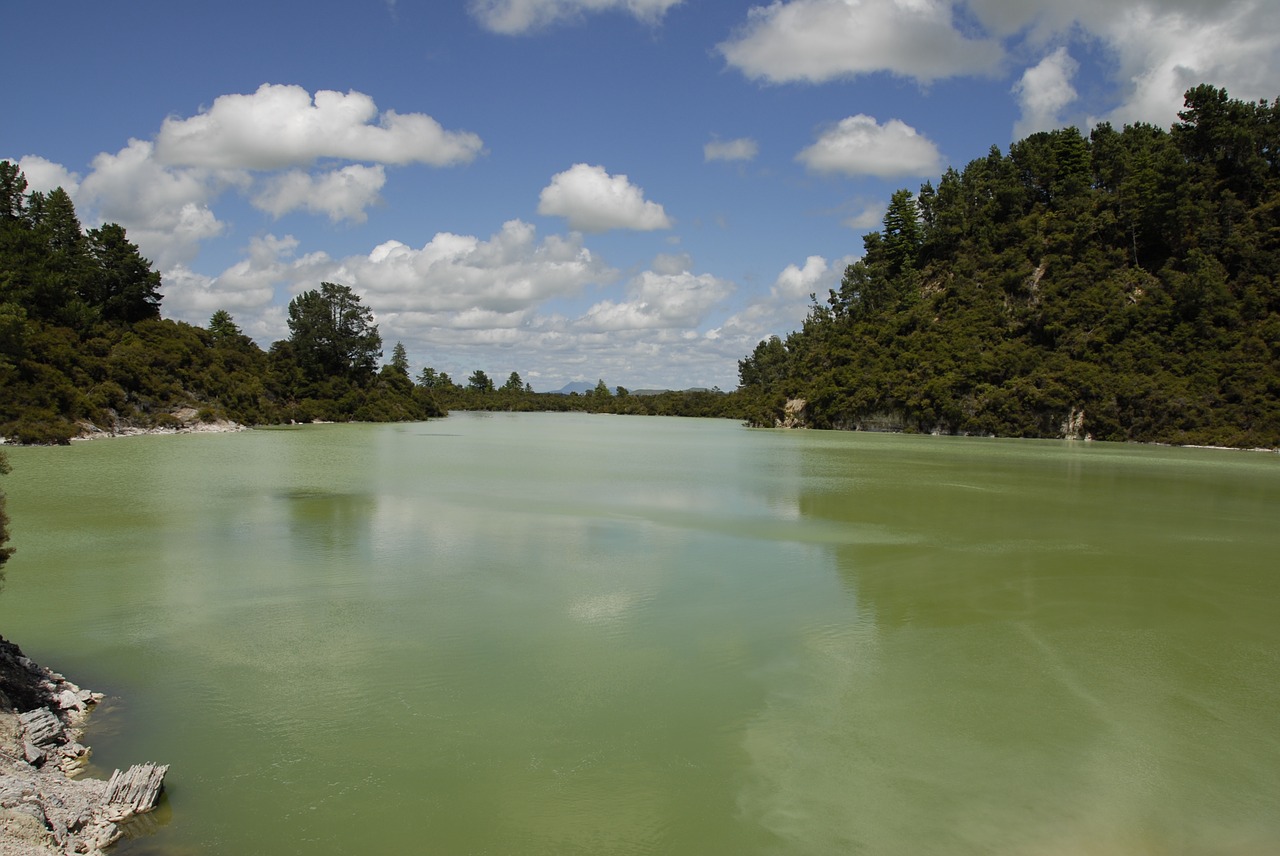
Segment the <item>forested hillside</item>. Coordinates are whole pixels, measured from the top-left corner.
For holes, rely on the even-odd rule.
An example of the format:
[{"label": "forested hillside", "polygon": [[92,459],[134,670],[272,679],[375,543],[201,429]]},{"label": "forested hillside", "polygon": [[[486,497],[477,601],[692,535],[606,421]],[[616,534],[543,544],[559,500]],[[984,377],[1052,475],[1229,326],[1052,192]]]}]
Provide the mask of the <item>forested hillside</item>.
[{"label": "forested hillside", "polygon": [[62,190],[27,193],[27,181],[15,164],[3,161],[0,170],[0,437],[27,443],[63,442],[86,431],[177,426],[175,413],[194,410],[202,421],[225,419],[247,424],[324,419],[399,420],[444,415],[432,392],[414,385],[403,356],[378,370],[382,343],[370,313],[348,287],[326,283],[297,297],[289,306],[290,336],[263,352],[224,311],[214,312],[207,329],[161,318],[161,277],[116,223],[84,231],[69,196]]},{"label": "forested hillside", "polygon": [[739,364],[741,389],[756,424],[773,425],[788,420],[818,428],[866,428],[1029,437],[1090,436],[1099,439],[1280,447],[1280,102],[1244,103],[1207,84],[1188,91],[1180,120],[1167,131],[1149,125],[1099,126],[1086,138],[1072,128],[1031,136],[919,188],[895,193],[879,231],[865,236],[865,257],[847,269],[840,289],[814,305],[801,331],[764,341]]},{"label": "forested hillside", "polygon": [[688,391],[636,397],[600,382],[588,395],[535,394],[514,371],[500,388],[479,369],[463,385],[428,366],[414,383],[405,347],[396,342],[388,362],[379,368],[384,346],[372,313],[349,286],[326,282],[293,298],[288,307],[289,337],[264,350],[242,332],[228,311],[215,311],[206,328],[161,318],[162,280],[117,223],[84,231],[68,194],[61,190],[28,193],[26,179],[14,163],[0,161],[0,438],[19,443],[63,443],[76,436],[126,428],[178,427],[180,422],[228,420],[249,425],[297,421],[411,421],[446,415],[448,407],[487,410],[541,410],[742,417],[732,393]]}]

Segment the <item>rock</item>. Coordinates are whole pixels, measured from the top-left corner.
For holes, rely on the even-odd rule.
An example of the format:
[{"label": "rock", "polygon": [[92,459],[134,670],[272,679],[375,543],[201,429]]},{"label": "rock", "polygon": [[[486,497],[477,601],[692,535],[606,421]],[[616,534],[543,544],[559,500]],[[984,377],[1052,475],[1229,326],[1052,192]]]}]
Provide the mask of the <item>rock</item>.
[{"label": "rock", "polygon": [[48,708],[41,707],[19,715],[27,740],[38,746],[59,742],[63,736],[64,726]]},{"label": "rock", "polygon": [[806,399],[788,399],[784,406],[784,418],[777,421],[776,427],[792,429],[807,427],[807,421],[804,414],[807,403]]},{"label": "rock", "polygon": [[52,836],[41,819],[16,809],[0,808],[0,836],[9,841],[25,844],[35,848],[43,848],[51,846],[53,842]]},{"label": "rock", "polygon": [[38,766],[45,761],[45,752],[29,740],[24,740],[23,747],[23,756],[27,763],[33,766]]},{"label": "rock", "polygon": [[[79,742],[81,726],[89,708],[104,696],[81,689],[57,674],[41,668],[22,655],[18,647],[0,637],[0,856],[85,853],[96,856],[124,835],[107,813],[128,813],[133,806],[106,806],[107,781],[70,777],[85,763],[90,750]],[[150,795],[151,799],[134,801],[143,811],[152,806],[163,776],[163,768],[157,771],[159,778],[139,777],[144,785],[134,796]]]},{"label": "rock", "polygon": [[81,711],[85,710],[86,706],[84,701],[80,699],[79,693],[70,689],[62,691],[57,697],[57,701],[60,707],[64,710],[72,710]]},{"label": "rock", "polygon": [[1085,412],[1083,408],[1077,408],[1073,407],[1060,426],[1060,436],[1064,439],[1073,440],[1088,439],[1084,431],[1085,417]]}]

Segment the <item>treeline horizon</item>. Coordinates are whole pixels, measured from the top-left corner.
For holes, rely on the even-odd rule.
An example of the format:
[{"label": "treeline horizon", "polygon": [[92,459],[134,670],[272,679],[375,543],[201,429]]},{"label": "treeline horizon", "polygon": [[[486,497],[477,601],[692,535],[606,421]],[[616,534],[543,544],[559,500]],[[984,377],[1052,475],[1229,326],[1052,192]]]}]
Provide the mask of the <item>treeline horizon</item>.
[{"label": "treeline horizon", "polygon": [[1086,138],[1075,127],[1035,134],[919,187],[894,193],[880,230],[865,235],[863,258],[847,268],[839,289],[814,302],[800,330],[766,339],[739,363],[739,389],[634,393],[601,382],[583,393],[536,392],[513,371],[500,386],[479,368],[463,383],[429,366],[413,379],[404,346],[397,341],[386,364],[374,316],[349,286],[326,282],[293,298],[288,307],[289,336],[263,350],[221,309],[203,327],[161,317],[161,279],[118,223],[84,231],[66,191],[30,192],[18,165],[0,160],[0,437],[18,443],[66,443],[92,425],[100,429],[177,427],[176,412],[193,408],[201,421],[228,420],[248,425],[322,421],[409,421],[445,416],[449,410],[569,411],[735,418],[752,425],[1069,438],[1280,448],[1280,104],[1233,101],[1225,91],[1204,84],[1187,92],[1181,121],[1167,131],[1145,124],[1095,127]]},{"label": "treeline horizon", "polygon": [[411,421],[446,416],[449,409],[570,410],[596,412],[742,417],[731,409],[732,396],[717,392],[688,391],[636,396],[600,385],[585,394],[535,393],[521,382],[496,387],[480,369],[463,385],[430,367],[423,370],[415,383],[403,344],[395,342],[389,361],[380,365],[384,345],[371,311],[349,286],[326,282],[293,298],[288,307],[289,336],[264,350],[241,330],[229,311],[215,310],[205,328],[161,317],[161,278],[117,223],[85,231],[65,190],[27,192],[27,181],[16,163],[0,161],[0,414],[0,439],[23,444],[65,443],[92,430],[179,428],[175,413],[195,409],[201,422],[226,420],[248,425],[325,421]]}]

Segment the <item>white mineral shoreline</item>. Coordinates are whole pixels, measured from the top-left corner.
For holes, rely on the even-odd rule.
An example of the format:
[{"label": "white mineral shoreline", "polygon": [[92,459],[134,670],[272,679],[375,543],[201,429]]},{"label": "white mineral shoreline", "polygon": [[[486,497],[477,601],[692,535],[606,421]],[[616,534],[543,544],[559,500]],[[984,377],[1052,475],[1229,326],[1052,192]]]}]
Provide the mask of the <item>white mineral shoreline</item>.
[{"label": "white mineral shoreline", "polygon": [[107,780],[77,778],[87,763],[90,750],[79,742],[90,711],[104,696],[78,687],[61,675],[31,661],[16,646],[0,637],[0,856],[48,856],[52,854],[101,854],[123,836],[119,824],[134,812],[110,800]]}]

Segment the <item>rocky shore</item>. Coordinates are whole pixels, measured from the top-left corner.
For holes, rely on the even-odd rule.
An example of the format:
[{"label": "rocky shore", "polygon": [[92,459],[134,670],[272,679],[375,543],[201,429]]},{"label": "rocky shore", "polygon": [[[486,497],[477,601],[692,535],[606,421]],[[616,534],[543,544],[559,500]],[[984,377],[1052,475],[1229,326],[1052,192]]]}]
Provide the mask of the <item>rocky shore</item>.
[{"label": "rocky shore", "polygon": [[193,408],[182,408],[169,414],[165,425],[157,427],[141,427],[117,420],[112,426],[102,427],[86,421],[79,422],[80,433],[72,440],[87,440],[151,434],[208,433],[223,433],[249,430],[244,425],[224,419],[204,421],[197,410]]},{"label": "rocky shore", "polygon": [[107,781],[77,778],[87,762],[89,750],[79,742],[88,712],[103,696],[78,687],[62,676],[34,663],[15,645],[0,637],[0,856],[46,856],[50,854],[99,854],[123,835],[119,825],[137,809],[118,803]]}]

